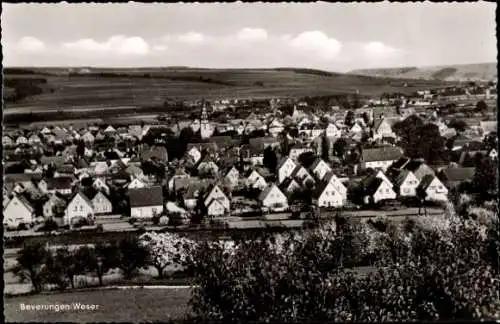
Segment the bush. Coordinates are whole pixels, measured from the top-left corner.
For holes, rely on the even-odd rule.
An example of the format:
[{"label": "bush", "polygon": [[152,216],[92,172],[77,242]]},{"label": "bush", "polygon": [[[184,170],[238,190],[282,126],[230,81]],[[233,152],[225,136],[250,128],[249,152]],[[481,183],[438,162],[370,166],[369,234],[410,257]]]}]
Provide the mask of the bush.
[{"label": "bush", "polygon": [[132,225],[137,222],[137,219],[133,217],[132,217],[130,218],[129,218],[128,222],[130,222],[128,223]]}]

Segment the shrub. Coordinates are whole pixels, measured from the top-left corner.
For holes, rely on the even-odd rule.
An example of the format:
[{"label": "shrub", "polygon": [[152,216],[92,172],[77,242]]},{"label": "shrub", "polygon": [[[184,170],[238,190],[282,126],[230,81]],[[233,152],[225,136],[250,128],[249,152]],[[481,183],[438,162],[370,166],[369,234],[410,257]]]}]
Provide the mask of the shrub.
[{"label": "shrub", "polygon": [[137,222],[137,219],[133,217],[132,217],[130,218],[129,218],[128,222],[130,222],[128,223],[132,225]]}]

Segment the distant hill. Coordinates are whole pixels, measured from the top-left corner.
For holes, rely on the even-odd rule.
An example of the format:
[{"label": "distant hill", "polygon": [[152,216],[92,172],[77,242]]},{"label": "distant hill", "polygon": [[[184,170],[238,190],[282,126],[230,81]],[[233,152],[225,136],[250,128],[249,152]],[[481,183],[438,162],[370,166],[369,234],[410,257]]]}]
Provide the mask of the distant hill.
[{"label": "distant hill", "polygon": [[496,63],[480,63],[476,64],[468,64],[443,66],[421,67],[386,68],[374,69],[364,69],[354,70],[348,73],[352,75],[359,75],[375,77],[381,77],[403,79],[441,80],[442,81],[489,81],[497,79],[497,68]]},{"label": "distant hill", "polygon": [[198,100],[203,98],[210,100],[226,98],[255,99],[266,99],[274,97],[294,97],[359,94],[363,96],[379,96],[383,93],[393,92],[410,93],[422,89],[437,88],[449,83],[439,80],[408,80],[354,75],[330,72],[313,69],[302,69],[285,67],[272,69],[219,69],[176,67],[142,68],[95,68],[91,67],[57,68],[8,67],[4,69],[4,86],[9,90],[4,95],[4,114],[28,113],[38,111],[52,111],[117,108],[126,106],[141,107],[162,106],[167,97],[177,100]]}]

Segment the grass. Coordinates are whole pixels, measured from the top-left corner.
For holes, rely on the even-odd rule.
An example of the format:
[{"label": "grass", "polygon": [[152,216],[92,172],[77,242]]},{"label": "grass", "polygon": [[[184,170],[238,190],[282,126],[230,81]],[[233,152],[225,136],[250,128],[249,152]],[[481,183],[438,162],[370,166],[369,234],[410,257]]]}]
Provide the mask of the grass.
[{"label": "grass", "polygon": [[[414,80],[405,88],[403,80],[397,80],[359,76],[300,69],[193,69],[189,68],[169,69],[98,69],[87,75],[63,75],[64,69],[29,68],[34,74],[20,74],[17,70],[4,71],[5,80],[32,78],[45,78],[47,83],[39,86],[44,90],[41,94],[31,95],[15,103],[6,103],[6,113],[13,111],[17,113],[25,112],[69,110],[73,109],[105,109],[113,107],[130,106],[142,107],[147,106],[162,105],[167,97],[180,100],[190,100],[226,98],[250,98],[297,97],[342,94],[359,92],[364,95],[379,95],[384,92],[412,92],[418,89],[438,87],[444,83],[437,81]],[[144,77],[145,72],[150,76]]]},{"label": "grass", "polygon": [[[4,298],[4,313],[6,322],[61,322],[65,321],[76,322],[135,322],[181,320],[188,314],[191,289],[132,289],[128,290],[109,290],[61,293],[49,295],[45,294]],[[56,312],[48,310],[32,311],[20,311],[20,303],[33,305],[60,304],[70,304],[75,303],[100,305],[97,310],[75,311],[76,310]]]}]

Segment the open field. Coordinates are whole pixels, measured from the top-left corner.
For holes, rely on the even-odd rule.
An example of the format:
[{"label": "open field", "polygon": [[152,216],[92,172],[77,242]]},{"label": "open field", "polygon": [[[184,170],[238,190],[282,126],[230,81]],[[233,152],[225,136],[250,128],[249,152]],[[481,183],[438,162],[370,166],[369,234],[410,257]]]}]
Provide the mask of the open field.
[{"label": "open field", "polygon": [[374,69],[363,69],[350,71],[350,74],[355,75],[360,75],[376,77],[386,77],[398,79],[411,79],[434,80],[459,81],[471,80],[472,81],[489,81],[497,79],[497,70],[496,63],[482,63],[478,64],[471,64],[457,65],[441,66],[419,67],[386,68]]},{"label": "open field", "polygon": [[403,80],[394,80],[386,78],[376,78],[302,69],[209,69],[175,68],[113,69],[94,69],[84,74],[68,73],[68,69],[56,68],[26,68],[20,69],[8,68],[3,71],[8,95],[14,96],[21,85],[26,88],[16,101],[6,100],[4,114],[25,113],[40,111],[76,110],[84,111],[89,110],[117,109],[116,113],[130,107],[144,107],[162,105],[167,98],[178,100],[190,100],[228,98],[248,98],[297,97],[356,93],[357,89],[363,95],[379,95],[384,92],[412,92],[419,89],[443,86],[441,81],[431,81],[413,80],[405,88]]},{"label": "open field", "polygon": [[[191,293],[191,289],[133,289],[129,290],[108,290],[62,293],[46,295],[45,294],[4,298],[4,313],[6,322],[59,322],[66,321],[83,323],[88,322],[142,322],[178,320],[184,318],[189,309],[188,302]],[[20,310],[20,303],[35,305],[58,304],[70,304],[75,303],[99,305],[97,310],[78,311],[74,310],[56,312],[52,310],[32,311]]]}]

